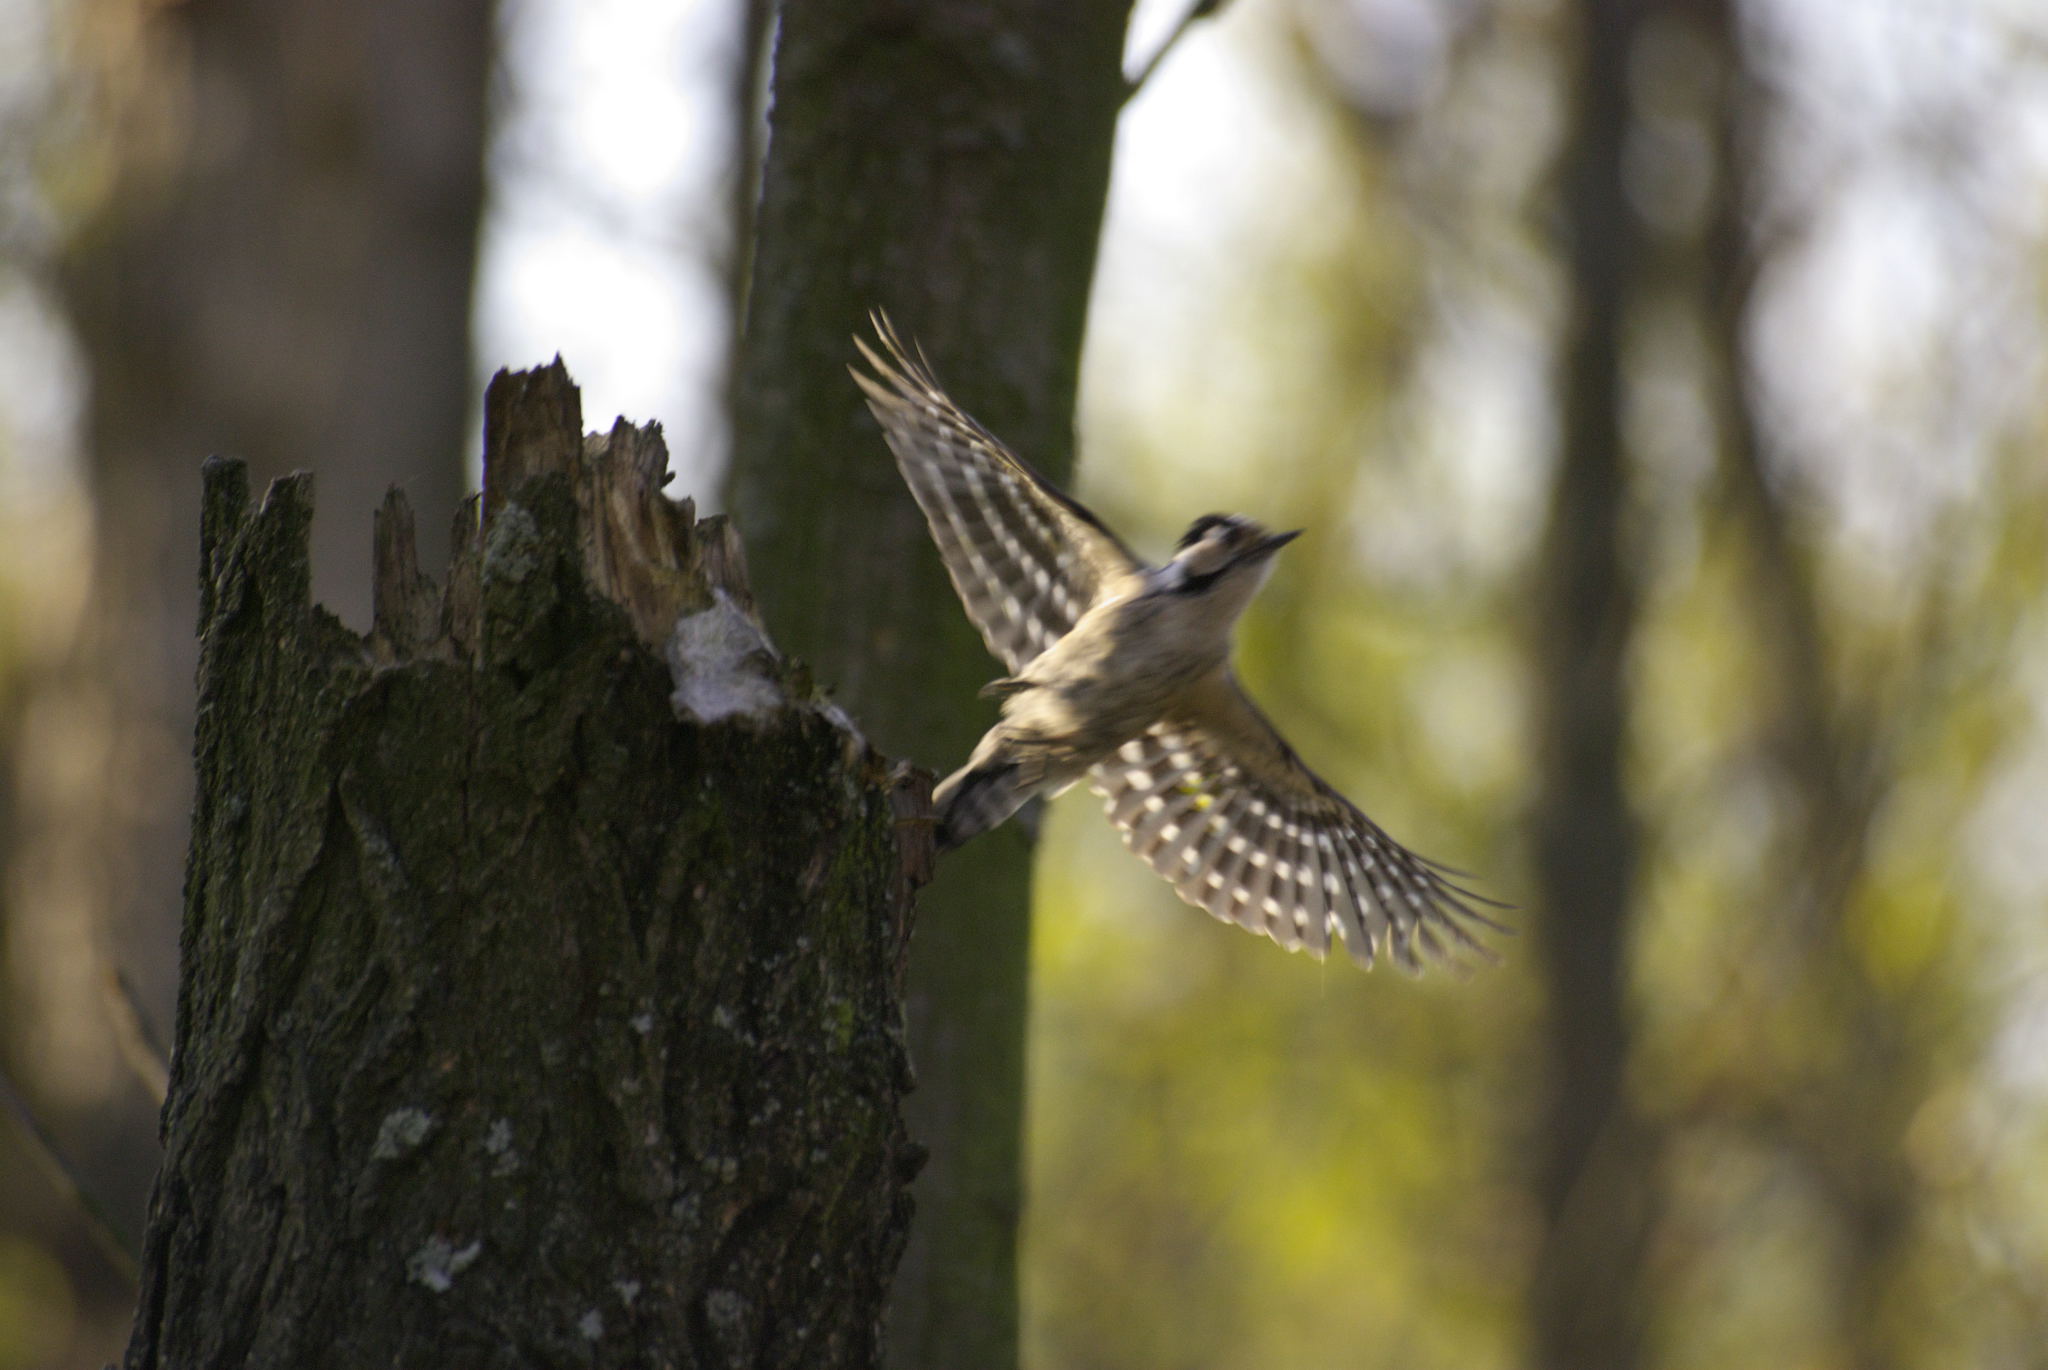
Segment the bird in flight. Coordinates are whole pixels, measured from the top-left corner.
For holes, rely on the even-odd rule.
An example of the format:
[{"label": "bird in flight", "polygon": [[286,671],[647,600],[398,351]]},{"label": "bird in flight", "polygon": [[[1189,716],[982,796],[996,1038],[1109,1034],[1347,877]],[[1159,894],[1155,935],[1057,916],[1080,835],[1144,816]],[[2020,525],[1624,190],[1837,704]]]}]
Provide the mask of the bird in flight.
[{"label": "bird in flight", "polygon": [[1233,628],[1294,532],[1273,533],[1247,517],[1211,514],[1194,520],[1165,564],[1146,564],[1089,510],[1038,474],[943,393],[922,353],[908,351],[884,313],[871,316],[882,351],[854,339],[872,374],[850,367],[886,437],[969,617],[1008,673],[983,691],[1002,700],[1001,718],[934,794],[938,847],[945,851],[1002,822],[1036,794],[1057,794],[1086,776],[1127,845],[1191,905],[1321,959],[1335,933],[1362,967],[1384,953],[1408,969],[1467,950],[1491,959],[1470,925],[1509,931],[1474,906],[1506,907],[1452,883],[1455,872],[1407,850],[1307,767],[1242,690],[1229,663]]}]

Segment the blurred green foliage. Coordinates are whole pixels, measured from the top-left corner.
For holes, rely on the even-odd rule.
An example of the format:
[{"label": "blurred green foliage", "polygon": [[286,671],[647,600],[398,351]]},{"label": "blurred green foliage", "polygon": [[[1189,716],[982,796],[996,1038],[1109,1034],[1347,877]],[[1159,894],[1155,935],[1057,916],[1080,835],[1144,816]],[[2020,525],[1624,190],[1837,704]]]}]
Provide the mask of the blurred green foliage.
[{"label": "blurred green foliage", "polygon": [[[1895,474],[1873,453],[1817,447],[1774,399],[1801,375],[1760,382],[1777,515],[1810,578],[1821,652],[1818,709],[1843,768],[1839,812],[1812,814],[1770,597],[1801,593],[1760,572],[1755,525],[1729,490],[1711,360],[1689,301],[1705,266],[1682,223],[1664,241],[1628,364],[1637,480],[1633,570],[1644,613],[1632,660],[1630,787],[1647,846],[1631,951],[1631,1095],[1656,1134],[1650,1357],[1670,1366],[2048,1365],[2048,626],[2048,409],[2038,399],[2048,316],[2033,285],[2024,347],[1945,355],[1943,334],[1904,339],[1927,371],[1909,388],[1856,376],[1857,356],[1811,357],[1816,406],[1861,386],[1877,395],[1869,415],[1824,414],[1846,441],[1856,420],[1947,434]],[[1083,426],[1082,491],[1156,556],[1187,518],[1217,507],[1306,528],[1240,633],[1240,672],[1307,759],[1406,842],[1526,901],[1519,832],[1533,784],[1528,725],[1531,573],[1556,417],[1527,394],[1551,362],[1560,278],[1544,221],[1556,110],[1490,126],[1492,182],[1441,155],[1487,100],[1561,84],[1556,7],[1506,4],[1452,53],[1439,94],[1390,123],[1363,117],[1318,56],[1328,5],[1243,3],[1183,48],[1127,124],[1094,324]],[[1054,807],[1039,873],[1026,1305],[1036,1367],[1488,1367],[1527,1363],[1526,1294],[1542,1218],[1530,1189],[1548,1082],[1547,1016],[1528,938],[1496,939],[1503,966],[1419,981],[1293,958],[1180,904],[1121,849],[1087,797]],[[1188,109],[1236,82],[1253,125],[1181,165],[1158,166]],[[1998,367],[2007,399],[1944,424],[1912,406],[1956,401],[1940,372]],[[2048,224],[2036,204],[2018,246],[2039,271]],[[1169,213],[1227,246],[1198,251],[1173,239]],[[1870,498],[1894,532],[1874,539],[1847,511]],[[1516,920],[1570,919],[1571,909],[1524,908]],[[1780,271],[1818,270],[1787,250]]]},{"label": "blurred green foliage", "polygon": [[45,1248],[20,1236],[0,1233],[0,1367],[10,1370],[53,1362],[70,1335],[74,1300],[63,1268]]}]

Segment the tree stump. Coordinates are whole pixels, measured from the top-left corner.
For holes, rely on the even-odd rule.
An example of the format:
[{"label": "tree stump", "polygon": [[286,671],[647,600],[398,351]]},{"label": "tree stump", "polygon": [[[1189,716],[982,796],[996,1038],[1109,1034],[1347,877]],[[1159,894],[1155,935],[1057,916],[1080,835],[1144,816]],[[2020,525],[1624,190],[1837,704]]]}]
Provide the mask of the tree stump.
[{"label": "tree stump", "polygon": [[915,1157],[898,1106],[909,1084],[899,986],[913,887],[929,868],[928,776],[887,765],[760,633],[733,530],[661,495],[667,457],[655,426],[584,437],[577,391],[560,365],[495,378],[487,399],[485,492],[460,513],[446,592],[419,572],[406,500],[394,490],[377,518],[375,623],[365,638],[309,602],[310,477],[280,479],[252,513],[240,464],[210,460],[205,471],[197,801],[187,878],[176,1045],[129,1366],[876,1366],[884,1297],[905,1237]]}]

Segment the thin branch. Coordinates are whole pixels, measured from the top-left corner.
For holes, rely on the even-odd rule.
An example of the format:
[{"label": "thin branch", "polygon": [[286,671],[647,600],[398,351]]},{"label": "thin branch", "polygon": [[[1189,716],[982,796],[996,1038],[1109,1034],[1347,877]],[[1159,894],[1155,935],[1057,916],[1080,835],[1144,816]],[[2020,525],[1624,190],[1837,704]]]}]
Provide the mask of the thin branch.
[{"label": "thin branch", "polygon": [[135,1243],[114,1224],[103,1205],[94,1197],[65,1157],[5,1068],[0,1065],[0,1101],[15,1122],[31,1152],[40,1157],[56,1188],[76,1206],[91,1236],[113,1268],[130,1283],[137,1281],[140,1255]]},{"label": "thin branch", "polygon": [[730,95],[732,180],[723,263],[733,337],[737,339],[743,332],[753,257],[754,231],[767,137],[767,111],[777,19],[775,0],[742,0],[738,52]]},{"label": "thin branch", "polygon": [[160,1040],[143,1010],[133,983],[119,967],[103,966],[101,989],[122,1058],[136,1078],[160,1108],[166,1098],[168,1085],[168,1059]]},{"label": "thin branch", "polygon": [[1220,11],[1226,0],[1196,0],[1163,41],[1158,45],[1137,74],[1128,81],[1121,103],[1127,104],[1138,95],[1168,55],[1195,23]]}]

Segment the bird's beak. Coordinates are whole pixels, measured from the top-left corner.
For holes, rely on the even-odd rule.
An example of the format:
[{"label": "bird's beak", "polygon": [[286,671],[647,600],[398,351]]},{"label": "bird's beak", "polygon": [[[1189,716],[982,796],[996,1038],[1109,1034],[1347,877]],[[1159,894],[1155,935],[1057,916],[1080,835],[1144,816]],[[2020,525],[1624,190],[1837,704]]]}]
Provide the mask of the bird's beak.
[{"label": "bird's beak", "polygon": [[1294,530],[1268,536],[1255,550],[1260,557],[1270,556],[1301,535],[1304,530]]}]

